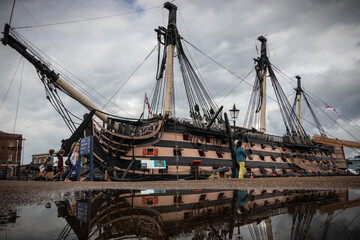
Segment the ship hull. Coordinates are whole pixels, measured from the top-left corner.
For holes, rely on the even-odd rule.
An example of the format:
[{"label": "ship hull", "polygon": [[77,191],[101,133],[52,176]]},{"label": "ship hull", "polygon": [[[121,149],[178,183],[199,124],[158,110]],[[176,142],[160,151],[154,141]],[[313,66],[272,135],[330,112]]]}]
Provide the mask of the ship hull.
[{"label": "ship hull", "polygon": [[[117,124],[123,126],[122,131],[114,131],[111,124],[103,126],[93,121],[92,129],[87,131],[87,135],[93,135],[99,146],[95,150],[94,154],[97,162],[102,164],[107,178],[114,180],[170,180],[183,179],[230,178],[237,167],[232,158],[229,146],[229,140],[225,132],[218,130],[206,130],[196,127],[189,123],[174,120],[154,119],[139,123],[134,128],[134,123]],[[247,156],[245,167],[245,177],[273,177],[338,175],[343,173],[338,168],[333,147],[321,145],[289,143],[286,138],[259,133],[239,134],[242,129],[238,129],[234,137],[243,141]],[[134,129],[131,133],[129,129]]]}]

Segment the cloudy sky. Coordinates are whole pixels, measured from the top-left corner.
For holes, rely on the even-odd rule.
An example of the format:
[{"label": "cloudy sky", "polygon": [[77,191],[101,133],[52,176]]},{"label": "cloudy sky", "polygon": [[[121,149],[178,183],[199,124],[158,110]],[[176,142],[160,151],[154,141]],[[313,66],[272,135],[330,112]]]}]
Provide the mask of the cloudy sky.
[{"label": "cloudy sky", "polygon": [[[253,58],[258,56],[256,51],[257,37],[263,35],[267,38],[270,61],[286,75],[278,74],[278,78],[291,102],[294,98],[295,76],[301,75],[303,87],[320,104],[313,107],[326,132],[331,136],[342,139],[359,141],[360,137],[360,24],[359,3],[355,0],[309,0],[295,1],[283,0],[261,1],[248,0],[230,1],[203,0],[197,1],[177,0],[173,2],[178,6],[178,27],[180,35],[203,52],[206,56],[186,44],[190,55],[217,104],[227,111],[235,104],[240,110],[237,126],[243,123],[254,78],[252,73],[243,83],[238,84],[241,80],[230,73],[226,69],[243,78],[253,65]],[[80,86],[101,102],[104,103],[119,90],[109,107],[120,116],[138,118],[142,111],[144,93],[151,95],[155,82],[157,55],[156,51],[146,60],[139,70],[132,74],[157,44],[155,28],[166,25],[168,11],[161,7],[165,1],[123,1],[17,0],[11,24],[22,35],[45,54],[53,66],[61,66],[61,75]],[[71,134],[60,116],[47,100],[43,86],[31,64],[21,60],[21,56],[10,47],[1,45],[0,50],[0,131],[23,134],[25,141],[24,163],[30,163],[32,154],[47,152],[49,148],[59,149],[62,139],[68,138]],[[283,135],[285,131],[281,116],[276,108],[277,103],[268,99],[267,130],[268,134]],[[179,72],[175,72],[176,103],[176,117],[187,118],[187,111]],[[0,14],[1,26],[9,22],[12,4],[12,0],[0,1]],[[79,117],[88,111],[73,100],[63,95],[63,102],[71,112]],[[308,110],[304,109],[303,115],[310,123],[303,123],[309,134],[318,134]],[[337,109],[342,114],[324,113],[325,103]],[[348,149],[347,157],[360,154]],[[220,63],[225,69],[212,61],[209,57]],[[269,97],[274,98],[270,88]],[[52,24],[73,22],[68,24]],[[121,87],[130,78],[128,82]]]}]

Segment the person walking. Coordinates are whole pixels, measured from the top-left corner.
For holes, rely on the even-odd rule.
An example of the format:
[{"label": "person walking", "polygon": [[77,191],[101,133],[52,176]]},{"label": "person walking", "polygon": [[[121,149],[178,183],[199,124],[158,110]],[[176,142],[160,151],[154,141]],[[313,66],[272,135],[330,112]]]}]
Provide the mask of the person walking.
[{"label": "person walking", "polygon": [[[73,150],[70,157],[71,166],[70,170],[67,175],[65,179],[65,181],[71,181],[70,178],[73,171],[79,171],[77,162],[79,161],[79,143],[74,143],[72,147]],[[80,181],[82,181],[86,178],[81,178]]]},{"label": "person walking", "polygon": [[47,172],[53,172],[54,158],[54,151],[55,153],[54,149],[50,149],[49,151],[49,155],[46,160],[44,164],[45,168]]},{"label": "person walking", "polygon": [[57,155],[58,161],[58,168],[59,172],[55,174],[55,175],[52,180],[53,180],[53,181],[58,179],[61,180],[61,176],[64,174],[63,165],[63,156],[65,152],[62,148],[58,153]]},{"label": "person walking", "polygon": [[58,154],[57,156],[58,160],[58,167],[60,172],[64,171],[63,170],[63,156],[65,152],[63,149],[61,149]]},{"label": "person walking", "polygon": [[239,167],[238,178],[244,178],[245,168],[246,154],[243,148],[242,147],[242,142],[238,140],[235,140],[234,145],[235,145],[236,159],[237,163],[238,161]]}]

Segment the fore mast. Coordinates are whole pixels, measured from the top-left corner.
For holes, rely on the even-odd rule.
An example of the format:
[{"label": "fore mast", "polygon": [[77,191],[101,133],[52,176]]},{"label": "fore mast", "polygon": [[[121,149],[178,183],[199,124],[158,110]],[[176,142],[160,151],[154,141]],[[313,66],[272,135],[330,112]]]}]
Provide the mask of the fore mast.
[{"label": "fore mast", "polygon": [[167,29],[168,33],[167,38],[165,43],[166,45],[166,55],[167,53],[166,61],[167,65],[166,66],[166,75],[165,92],[164,115],[170,117],[171,113],[172,98],[173,88],[173,69],[174,55],[174,51],[176,43],[176,15],[177,7],[174,5],[168,2],[166,2],[163,7],[169,10],[168,27]]}]

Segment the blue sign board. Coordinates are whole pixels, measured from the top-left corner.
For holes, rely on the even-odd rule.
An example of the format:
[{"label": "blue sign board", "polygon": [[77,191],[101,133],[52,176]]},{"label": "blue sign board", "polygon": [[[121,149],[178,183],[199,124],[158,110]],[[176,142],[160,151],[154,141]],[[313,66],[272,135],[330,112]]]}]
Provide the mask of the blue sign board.
[{"label": "blue sign board", "polygon": [[94,146],[93,136],[88,136],[88,137],[81,139],[80,144],[80,150],[79,152],[80,156],[85,155],[90,155],[90,181],[93,181],[93,166],[94,168],[93,159],[93,144]]},{"label": "blue sign board", "polygon": [[92,144],[93,136],[88,136],[88,137],[81,139],[80,144],[80,149],[79,154],[81,155],[85,155],[89,154],[93,152],[93,148]]}]

